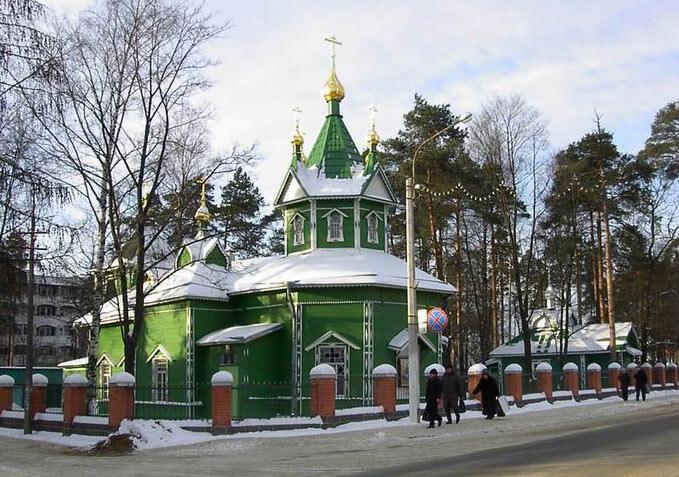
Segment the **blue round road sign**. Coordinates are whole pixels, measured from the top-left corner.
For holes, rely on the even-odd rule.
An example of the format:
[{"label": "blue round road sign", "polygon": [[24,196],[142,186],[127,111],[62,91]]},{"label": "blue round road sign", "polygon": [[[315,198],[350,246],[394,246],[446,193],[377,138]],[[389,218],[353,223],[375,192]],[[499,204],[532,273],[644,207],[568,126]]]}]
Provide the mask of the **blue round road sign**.
[{"label": "blue round road sign", "polygon": [[427,320],[427,324],[430,331],[438,333],[442,331],[447,326],[448,322],[448,318],[446,312],[442,309],[438,307],[434,307],[428,311]]}]

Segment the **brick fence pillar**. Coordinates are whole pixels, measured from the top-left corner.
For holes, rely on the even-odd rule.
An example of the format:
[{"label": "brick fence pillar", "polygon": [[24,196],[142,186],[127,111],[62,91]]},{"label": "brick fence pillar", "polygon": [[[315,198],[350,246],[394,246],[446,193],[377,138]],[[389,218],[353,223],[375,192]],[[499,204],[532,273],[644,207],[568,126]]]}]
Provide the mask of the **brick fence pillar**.
[{"label": "brick fence pillar", "polygon": [[13,388],[15,384],[14,380],[11,376],[7,375],[0,375],[0,414],[5,410],[11,411],[13,402]]},{"label": "brick fence pillar", "polygon": [[75,417],[79,415],[87,415],[87,392],[88,380],[83,376],[76,373],[65,378],[63,385],[63,434],[69,434],[71,426]]},{"label": "brick fence pillar", "polygon": [[595,391],[597,395],[601,394],[602,387],[601,380],[601,366],[596,363],[592,363],[587,366],[586,371],[587,373],[586,377],[587,381],[587,388]]},{"label": "brick fence pillar", "polygon": [[648,362],[644,362],[640,367],[642,371],[646,373],[646,379],[647,385],[651,387],[652,390],[653,378],[653,366]]},{"label": "brick fence pillar", "polygon": [[630,386],[627,388],[631,391],[629,392],[634,392],[635,386],[635,376],[638,369],[639,368],[637,364],[633,362],[632,362],[627,365],[627,371],[630,378]]},{"label": "brick fence pillar", "polygon": [[[468,370],[468,392],[471,396],[472,392],[479,382],[481,378],[482,373],[487,370],[486,366],[482,363],[478,363],[471,366]],[[476,395],[473,395],[473,397],[479,401],[481,401],[481,394],[477,393]]]},{"label": "brick fence pillar", "polygon": [[622,368],[620,364],[616,362],[611,362],[608,366],[607,371],[608,369],[608,387],[612,388],[616,388],[617,391],[621,387],[619,379],[619,375],[621,372]]},{"label": "brick fence pillar", "polygon": [[574,399],[577,399],[579,394],[579,376],[578,367],[574,362],[569,362],[564,365],[563,370],[563,380],[564,388],[571,391]]},{"label": "brick fence pillar", "polygon": [[226,371],[219,371],[213,375],[211,380],[212,388],[212,430],[213,434],[223,433],[231,427],[232,421],[232,397],[233,375]]},{"label": "brick fence pillar", "polygon": [[514,400],[517,405],[521,403],[523,395],[522,394],[522,383],[523,373],[522,367],[518,364],[514,363],[507,366],[504,371],[505,383],[505,394],[513,396]]},{"label": "brick fence pillar", "polygon": [[311,369],[310,374],[310,385],[311,389],[310,404],[310,410],[312,417],[317,415],[323,418],[331,418],[335,416],[336,377],[336,373],[333,367],[327,364],[320,364]]},{"label": "brick fence pillar", "polygon": [[48,378],[42,374],[37,373],[32,376],[32,384],[30,408],[30,414],[32,419],[34,419],[36,414],[46,412],[47,404],[47,392]]},{"label": "brick fence pillar", "polygon": [[396,411],[396,386],[397,370],[391,365],[387,364],[383,364],[376,367],[372,372],[373,380],[373,385],[374,405],[383,407],[385,415],[393,415]]},{"label": "brick fence pillar", "polygon": [[679,374],[679,370],[676,363],[670,363],[666,366],[667,380],[667,386],[671,386],[676,390],[678,386]]},{"label": "brick fence pillar", "polygon": [[551,402],[553,397],[553,373],[552,368],[550,364],[546,362],[542,362],[537,365],[536,369],[538,384],[538,392],[544,393],[547,401]]},{"label": "brick fence pillar", "polygon": [[662,390],[666,388],[666,368],[663,362],[657,362],[654,366],[653,372],[654,376],[653,384],[659,384]]},{"label": "brick fence pillar", "polygon": [[120,372],[111,377],[109,383],[109,400],[108,419],[110,428],[118,428],[121,422],[125,419],[134,419],[134,404],[135,380],[134,376],[126,372]]}]

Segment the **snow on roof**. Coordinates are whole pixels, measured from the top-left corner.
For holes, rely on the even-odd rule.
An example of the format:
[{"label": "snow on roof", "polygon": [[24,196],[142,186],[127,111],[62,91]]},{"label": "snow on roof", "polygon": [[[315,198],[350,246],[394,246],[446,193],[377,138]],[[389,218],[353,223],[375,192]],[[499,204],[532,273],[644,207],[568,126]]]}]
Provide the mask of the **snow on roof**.
[{"label": "snow on roof", "polygon": [[230,344],[240,344],[247,343],[264,336],[279,330],[283,328],[283,324],[279,323],[262,323],[240,326],[233,326],[207,334],[198,340],[197,345],[206,346]]},{"label": "snow on roof", "polygon": [[[408,329],[407,328],[396,334],[388,343],[388,348],[399,353],[406,353],[408,349],[408,345],[409,339]],[[419,339],[430,349],[435,352],[438,351],[434,345],[427,337],[423,335],[418,333]]]},{"label": "snow on roof", "polygon": [[306,167],[300,165],[295,172],[296,175],[305,191],[311,196],[330,196],[334,197],[343,196],[356,196],[360,195],[364,185],[371,176],[363,176],[362,165],[354,166],[353,177],[349,178],[327,178],[323,170],[319,170],[316,166]]},{"label": "snow on roof", "polygon": [[[284,288],[289,284],[294,287],[329,286],[377,286],[407,288],[407,270],[405,261],[385,252],[367,249],[338,248],[336,249],[317,249],[309,252],[239,261],[233,261],[233,271],[238,273],[232,288],[232,293],[243,293]],[[455,292],[455,288],[450,284],[442,281],[420,270],[416,270],[416,285],[418,290],[440,292],[450,294]]]},{"label": "snow on roof", "polygon": [[[568,354],[609,352],[609,331],[608,324],[597,323],[583,326],[573,332],[568,340]],[[531,339],[531,354],[557,354],[559,347],[559,331],[551,328],[540,328],[534,330]],[[524,348],[522,338],[519,336],[491,351],[491,356],[519,356],[524,354]],[[622,322],[615,325],[616,339],[616,347],[621,351],[625,350],[634,355],[633,350],[627,343],[628,336],[632,330],[632,322]]]},{"label": "snow on roof", "polygon": [[83,367],[87,366],[88,362],[88,357],[82,357],[75,359],[71,360],[62,362],[57,365],[57,367],[62,368],[79,367]]}]

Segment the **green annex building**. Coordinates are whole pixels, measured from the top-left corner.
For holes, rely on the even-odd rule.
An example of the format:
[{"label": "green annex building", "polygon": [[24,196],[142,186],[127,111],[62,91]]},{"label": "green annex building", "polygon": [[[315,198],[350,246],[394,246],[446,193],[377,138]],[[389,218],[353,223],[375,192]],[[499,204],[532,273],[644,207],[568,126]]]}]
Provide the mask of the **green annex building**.
[{"label": "green annex building", "polygon": [[[502,385],[504,370],[510,364],[519,364],[524,371],[524,375],[535,375],[537,366],[541,363],[545,362],[551,365],[555,376],[554,385],[558,387],[562,364],[560,351],[566,350],[564,362],[573,362],[578,366],[582,389],[586,388],[586,367],[595,362],[603,369],[602,380],[606,386],[608,378],[606,370],[610,362],[610,339],[608,323],[595,323],[585,324],[579,323],[574,316],[562,317],[561,311],[554,306],[554,291],[550,285],[545,292],[546,308],[534,310],[529,320],[531,327],[531,363],[527,362],[524,351],[523,339],[520,334],[490,352],[491,359],[486,363],[490,371],[496,376]],[[617,362],[623,366],[635,361],[642,355],[636,330],[631,322],[621,322],[615,324]],[[568,319],[568,333],[562,332],[561,319]]]},{"label": "green annex building", "polygon": [[[145,301],[145,325],[136,355],[137,413],[140,417],[209,417],[211,375],[225,369],[234,375],[234,418],[308,414],[309,372],[316,364],[327,363],[337,371],[337,408],[372,404],[372,368],[389,362],[398,369],[399,396],[407,400],[407,349],[406,262],[387,252],[387,223],[396,199],[379,161],[374,123],[368,135],[368,148],[360,154],[339,112],[344,90],[336,76],[334,61],[324,94],[328,109],[326,120],[307,158],[303,152],[303,140],[298,128],[294,134],[292,160],[273,204],[283,212],[285,228],[285,255],[233,261],[216,238],[206,238],[202,231],[175,256],[164,263],[157,277],[149,277],[150,290]],[[103,307],[98,371],[102,407],[106,402],[106,385],[111,375],[124,369],[124,357],[115,298]],[[452,286],[418,270],[416,275],[418,307],[441,306],[455,290]],[[426,365],[439,361],[444,351],[444,338],[433,334],[421,336],[421,373]],[[62,364],[65,372],[84,372],[84,359]],[[195,218],[205,227],[211,218],[204,201]]]}]

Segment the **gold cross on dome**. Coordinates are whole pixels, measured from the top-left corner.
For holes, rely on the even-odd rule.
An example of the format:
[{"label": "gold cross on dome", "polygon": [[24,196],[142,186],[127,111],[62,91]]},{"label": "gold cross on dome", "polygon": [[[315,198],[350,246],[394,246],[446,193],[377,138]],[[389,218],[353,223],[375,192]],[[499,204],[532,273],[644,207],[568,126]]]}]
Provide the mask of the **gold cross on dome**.
[{"label": "gold cross on dome", "polygon": [[333,65],[335,64],[336,52],[336,45],[342,45],[342,43],[338,41],[334,35],[332,36],[323,40],[330,42],[332,45],[332,59]]},{"label": "gold cross on dome", "polygon": [[374,104],[373,104],[369,106],[368,109],[370,115],[370,119],[372,123],[372,124],[374,128],[376,118],[376,114],[378,111],[378,110]]},{"label": "gold cross on dome", "polygon": [[207,178],[203,177],[201,177],[197,179],[197,183],[201,185],[201,205],[204,206],[206,205],[206,188]]},{"label": "gold cross on dome", "polygon": [[295,125],[298,129],[302,112],[303,112],[301,108],[298,106],[296,106],[292,108],[293,113],[295,113]]}]

